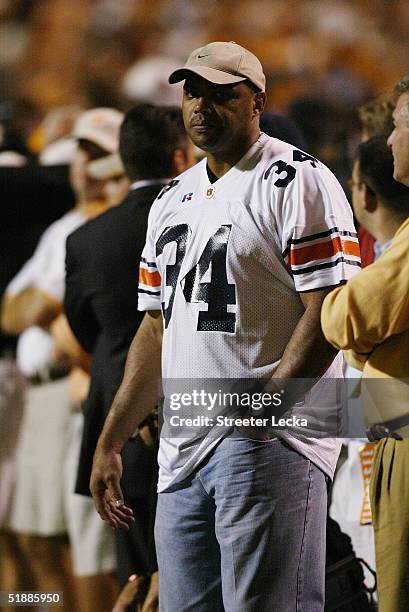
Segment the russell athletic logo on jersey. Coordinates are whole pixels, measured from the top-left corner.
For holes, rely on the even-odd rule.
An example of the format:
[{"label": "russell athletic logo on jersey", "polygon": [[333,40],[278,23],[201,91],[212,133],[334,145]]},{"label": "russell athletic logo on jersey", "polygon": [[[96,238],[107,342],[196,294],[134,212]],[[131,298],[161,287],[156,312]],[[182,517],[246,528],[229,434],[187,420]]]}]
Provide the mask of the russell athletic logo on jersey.
[{"label": "russell athletic logo on jersey", "polygon": [[182,198],[182,203],[187,203],[191,201],[193,196],[193,192],[185,194],[184,194]]}]

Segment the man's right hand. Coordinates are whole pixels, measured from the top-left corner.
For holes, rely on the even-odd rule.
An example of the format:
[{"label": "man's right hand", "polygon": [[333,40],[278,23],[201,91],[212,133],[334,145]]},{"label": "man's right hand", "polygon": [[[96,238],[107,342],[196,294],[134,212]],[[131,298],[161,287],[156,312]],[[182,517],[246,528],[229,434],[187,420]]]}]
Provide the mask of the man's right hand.
[{"label": "man's right hand", "polygon": [[90,482],[90,489],[98,512],[102,519],[110,523],[114,528],[127,529],[134,521],[132,510],[124,505],[120,482],[122,475],[122,463],[119,451],[157,404],[159,397],[159,386],[161,367],[161,349],[163,325],[160,311],[146,314],[130,346],[125,366],[124,376],[106,419],[94,456],[93,467]]},{"label": "man's right hand", "polygon": [[123,497],[120,485],[120,481],[122,474],[122,462],[120,453],[112,451],[106,451],[98,446],[94,456],[91,478],[90,481],[90,488],[97,511],[103,520],[107,521],[114,529],[120,529],[129,530],[129,525],[135,521],[132,510],[124,505]]}]

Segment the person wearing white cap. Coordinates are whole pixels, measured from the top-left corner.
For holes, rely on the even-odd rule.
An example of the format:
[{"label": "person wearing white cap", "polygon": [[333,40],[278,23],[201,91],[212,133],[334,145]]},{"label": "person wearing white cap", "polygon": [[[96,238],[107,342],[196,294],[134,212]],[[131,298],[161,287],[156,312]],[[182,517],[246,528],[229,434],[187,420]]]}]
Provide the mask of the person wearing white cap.
[{"label": "person wearing white cap", "polygon": [[[82,413],[74,407],[80,404],[88,385],[88,375],[80,368],[73,368],[67,377],[70,367],[55,360],[55,347],[50,330],[64,325],[62,310],[65,282],[65,242],[68,235],[84,222],[106,210],[105,180],[96,179],[88,173],[88,164],[117,152],[119,144],[119,130],[123,117],[122,112],[109,108],[96,108],[82,113],[75,124],[73,133],[77,146],[70,168],[70,178],[77,200],[76,206],[45,231],[33,255],[7,287],[2,310],[2,327],[9,334],[20,334],[17,351],[17,361],[20,369],[30,382],[18,454],[18,467],[16,491],[10,522],[11,529],[18,533],[36,582],[30,588],[45,591],[64,591],[66,608],[110,610],[115,598],[116,585],[112,573],[116,567],[113,537],[109,530],[104,530],[89,501],[73,493],[82,427]],[[60,537],[67,531],[69,535],[76,589],[75,597],[67,587],[70,581],[64,569],[64,540]],[[87,355],[77,350],[77,364],[88,365]],[[32,550],[41,550],[41,554],[33,555]]]},{"label": "person wearing white cap", "polygon": [[[185,127],[194,144],[206,152],[206,158],[171,182],[152,205],[140,270],[139,308],[147,312],[129,351],[124,380],[113,403],[98,444],[90,486],[100,515],[115,527],[126,529],[133,515],[124,503],[119,483],[121,468],[119,450],[157,400],[160,374],[164,389],[163,422],[158,459],[160,468],[155,538],[158,556],[160,609],[164,612],[272,612],[322,612],[324,608],[325,540],[328,480],[332,477],[341,445],[316,423],[288,418],[286,427],[277,428],[274,410],[301,416],[315,407],[317,379],[341,376],[341,358],[322,336],[319,319],[321,304],[329,290],[352,276],[359,266],[359,251],[351,210],[339,183],[325,166],[305,152],[260,132],[259,119],[265,104],[265,77],[259,59],[234,42],[213,42],[193,51],[185,65],[170,75],[170,83],[184,80],[183,109]],[[258,393],[272,408],[264,408],[265,428],[242,428],[253,413],[234,390],[243,379],[251,386],[268,381],[265,393]],[[310,380],[296,406],[285,400],[293,391],[292,379]],[[325,405],[325,417],[339,423],[339,404]],[[238,400],[238,419],[234,414],[232,402]]]}]

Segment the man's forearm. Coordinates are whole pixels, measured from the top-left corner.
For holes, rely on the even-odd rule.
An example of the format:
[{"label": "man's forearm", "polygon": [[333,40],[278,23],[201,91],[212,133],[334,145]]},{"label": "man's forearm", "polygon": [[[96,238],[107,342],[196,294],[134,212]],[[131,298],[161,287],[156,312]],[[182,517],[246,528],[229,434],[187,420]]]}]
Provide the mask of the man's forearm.
[{"label": "man's forearm", "polygon": [[15,295],[6,295],[3,300],[1,320],[2,329],[7,333],[11,335],[17,335],[21,333],[28,327],[36,325],[47,329],[54,318],[58,315],[61,310],[61,304],[34,288],[28,288]]},{"label": "man's forearm", "polygon": [[317,327],[316,314],[307,310],[302,317],[294,331],[292,336],[287,345],[280,363],[275,372],[274,377],[287,379],[290,378],[318,378],[322,376],[331,364],[337,354],[337,350],[330,345],[326,340],[319,326]]},{"label": "man's forearm", "polygon": [[320,323],[320,314],[323,299],[330,289],[301,294],[305,308],[305,312],[298,323],[287,345],[280,363],[275,372],[274,377],[285,379],[298,378],[318,378],[322,376],[335,358],[337,351],[328,343],[323,334]]},{"label": "man's forearm", "polygon": [[309,303],[303,300],[306,310],[297,325],[287,345],[282,358],[273,376],[274,385],[285,390],[286,403],[282,406],[287,408],[302,398],[314,385],[329,367],[338,352],[326,340],[321,330],[320,319],[321,300],[317,294]]},{"label": "man's forearm", "polygon": [[115,528],[129,529],[129,525],[135,521],[132,509],[125,506],[120,483],[122,475],[122,464],[120,452],[124,444],[155,406],[159,397],[159,389],[161,368],[162,318],[160,311],[146,313],[129,350],[123,380],[114,400],[107,418],[94,455],[90,487],[98,513]]},{"label": "man's forearm", "polygon": [[50,327],[50,332],[54,341],[54,345],[53,356],[56,362],[65,362],[73,366],[78,366],[88,373],[90,371],[92,356],[84,350],[75,337],[71,329],[64,313],[61,313],[52,323]]},{"label": "man's forearm", "polygon": [[146,313],[141,325],[129,349],[123,380],[114,399],[98,443],[100,449],[119,452],[125,443],[157,404],[160,393],[161,367],[162,321],[162,317],[159,313]]}]

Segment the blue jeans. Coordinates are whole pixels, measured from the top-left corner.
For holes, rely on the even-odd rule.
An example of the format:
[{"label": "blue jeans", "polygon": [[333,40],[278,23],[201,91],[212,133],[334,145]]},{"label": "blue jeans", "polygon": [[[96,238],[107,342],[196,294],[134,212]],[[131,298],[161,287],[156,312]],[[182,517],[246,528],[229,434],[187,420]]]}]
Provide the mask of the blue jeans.
[{"label": "blue jeans", "polygon": [[325,543],[327,502],[326,477],[320,469],[278,439],[266,442],[248,439],[225,438],[211,453],[191,477],[158,495],[155,535],[159,568],[160,612],[323,612],[324,606]]}]

